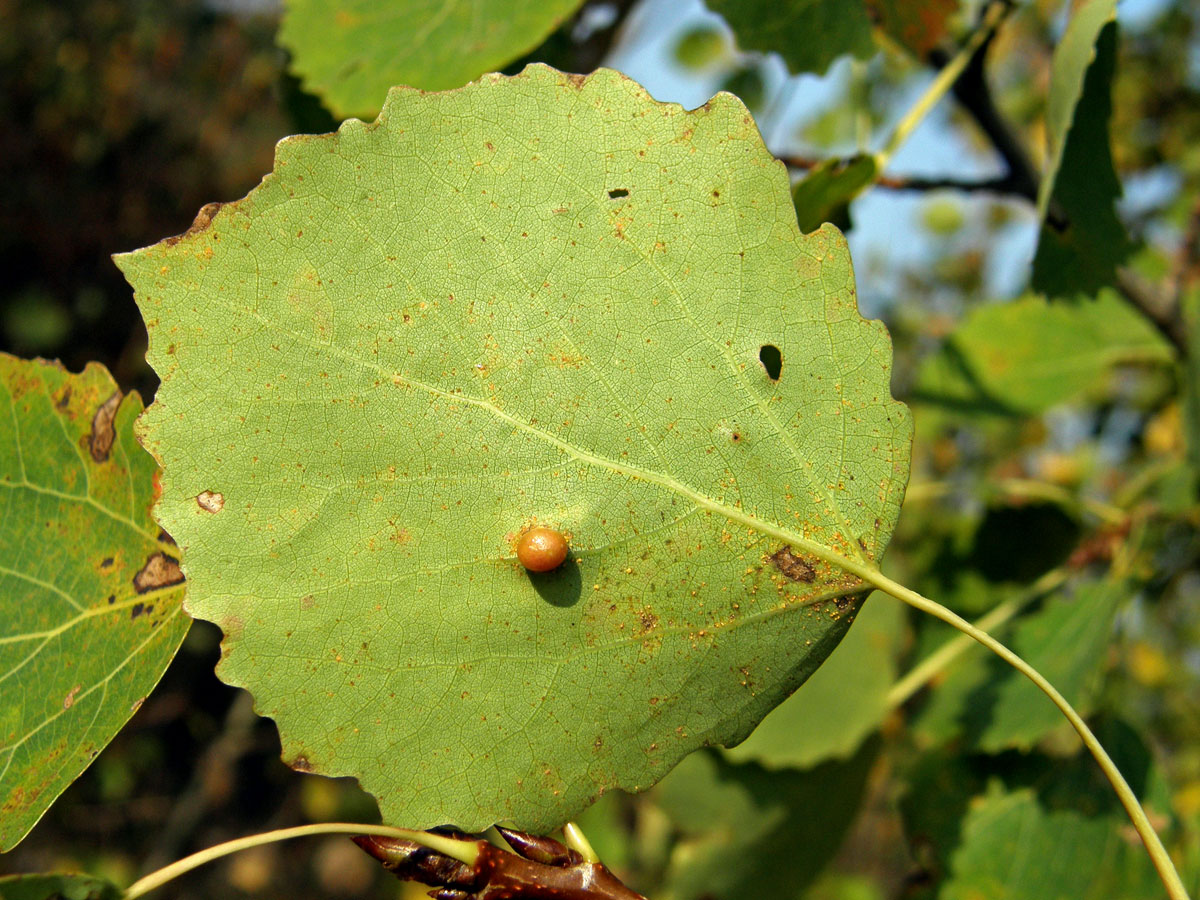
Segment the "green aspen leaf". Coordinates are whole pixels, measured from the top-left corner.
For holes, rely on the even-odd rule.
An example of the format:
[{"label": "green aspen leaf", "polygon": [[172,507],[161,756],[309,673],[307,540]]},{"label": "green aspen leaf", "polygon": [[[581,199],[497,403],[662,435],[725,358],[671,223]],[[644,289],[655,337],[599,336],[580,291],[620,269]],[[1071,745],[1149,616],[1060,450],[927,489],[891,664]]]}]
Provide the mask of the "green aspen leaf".
[{"label": "green aspen leaf", "polygon": [[292,53],[292,66],[309,90],[318,95],[339,118],[349,116],[374,117],[389,87],[400,84],[433,91],[454,88],[514,61],[537,46],[582,5],[583,0],[509,0],[482,4],[431,0],[402,0],[383,4],[372,0],[287,0],[278,40]]},{"label": "green aspen leaf", "polygon": [[[940,396],[947,402],[970,403],[980,410],[997,409],[1034,415],[1103,387],[1115,366],[1122,364],[1171,364],[1172,351],[1156,329],[1111,291],[1102,291],[1094,302],[1052,304],[1033,296],[1006,303],[990,304],[976,308],[948,339],[949,351],[927,361],[919,375],[917,395],[933,403]],[[957,378],[950,377],[957,361],[960,371]]]},{"label": "green aspen leaf", "polygon": [[960,11],[960,0],[863,0],[871,17],[883,31],[907,48],[920,59],[924,59],[946,35],[950,18]]},{"label": "green aspen leaf", "polygon": [[1118,897],[1128,900],[1157,900],[1164,890],[1140,842],[1127,836],[1128,822],[1120,814],[1085,816],[1073,810],[1044,808],[1032,790],[1023,789],[1008,793],[997,786],[972,804],[962,825],[961,843],[950,859],[950,876],[937,895],[945,900],[1068,900],[1101,900]]},{"label": "green aspen leaf", "polygon": [[869,59],[876,51],[870,17],[864,0],[707,0],[708,7],[723,16],[735,33],[738,45],[742,50],[780,53],[792,73],[824,73],[832,62],[841,56],[849,54],[861,59]]},{"label": "green aspen leaf", "polygon": [[792,190],[792,197],[801,231],[807,233],[815,230],[827,221],[840,225],[849,223],[849,204],[866,187],[873,183],[877,172],[877,165],[874,156],[865,155],[846,160],[824,160],[796,183]]},{"label": "green aspen leaf", "polygon": [[[142,438],[165,467],[158,516],[183,547],[192,611],[225,629],[221,677],[254,692],[259,711],[277,720],[290,764],[330,775],[355,775],[380,801],[385,820],[420,828],[449,822],[472,831],[505,818],[530,831],[548,831],[609,788],[645,789],[697,746],[740,741],[831,652],[865,588],[843,563],[875,565],[893,529],[907,473],[911,420],[890,394],[891,347],[885,328],[859,317],[846,243],[834,229],[799,235],[783,165],[769,155],[744,105],[725,94],[695,112],[653,101],[636,83],[605,69],[585,78],[534,65],[517,77],[489,76],[458,91],[433,94],[394,88],[377,123],[346,122],[336,135],[290,138],[279,145],[274,172],[243,201],[205,210],[188,234],[119,258],[149,326],[149,361],[163,379]],[[572,551],[560,568],[535,576],[516,564],[515,543],[533,523],[564,533]],[[779,352],[778,381],[767,373],[765,347]],[[205,491],[223,496],[221,512],[205,507]]]},{"label": "green aspen leaf", "polygon": [[24,875],[0,876],[0,900],[119,900],[122,892],[114,885],[104,880],[90,876],[74,874],[26,874]]},{"label": "green aspen leaf", "polygon": [[[1181,366],[1181,379],[1183,386],[1182,419],[1186,448],[1186,458],[1195,472],[1200,474],[1200,287],[1183,291],[1181,307],[1187,327],[1189,351]],[[1185,491],[1178,499],[1185,497],[1189,500],[1194,495],[1194,491]]]},{"label": "green aspen leaf", "polygon": [[182,641],[190,620],[181,610],[183,588],[176,548],[151,519],[156,465],[137,443],[131,429],[143,406],[136,393],[123,397],[105,368],[95,364],[74,376],[57,364],[22,360],[0,353],[0,388],[6,425],[0,429],[0,685],[0,850],[8,850],[20,841],[62,791],[92,762],[154,687]]},{"label": "green aspen leaf", "polygon": [[859,811],[868,773],[879,751],[879,741],[869,741],[849,761],[825,763],[810,769],[769,771],[753,763],[733,764],[708,751],[690,755],[656,787],[651,796],[682,834],[673,850],[665,876],[666,896],[674,900],[757,900],[762,897],[799,898],[835,855],[849,827]]},{"label": "green aspen leaf", "polygon": [[1127,257],[1132,246],[1114,207],[1122,187],[1114,169],[1110,146],[1111,91],[1116,59],[1115,0],[1089,0],[1075,12],[1054,54],[1046,120],[1049,151],[1047,168],[1037,202],[1042,224],[1033,266],[1032,284],[1036,290],[1051,297],[1093,296],[1102,288],[1114,284],[1117,266]]},{"label": "green aspen leaf", "polygon": [[769,768],[810,766],[830,758],[844,758],[852,755],[866,737],[876,730],[887,713],[887,695],[897,676],[895,658],[903,632],[904,607],[894,599],[881,595],[866,602],[847,635],[817,672],[795,693],[770,713],[746,741],[728,750],[726,756],[735,761],[754,760]]}]

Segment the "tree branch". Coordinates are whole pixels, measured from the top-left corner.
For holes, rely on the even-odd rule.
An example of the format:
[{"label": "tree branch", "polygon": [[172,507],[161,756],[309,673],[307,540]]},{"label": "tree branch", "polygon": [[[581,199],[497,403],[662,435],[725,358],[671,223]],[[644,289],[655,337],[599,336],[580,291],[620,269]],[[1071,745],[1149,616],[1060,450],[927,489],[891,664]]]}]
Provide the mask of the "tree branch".
[{"label": "tree branch", "polygon": [[1187,358],[1189,349],[1187,325],[1183,317],[1178,297],[1167,294],[1127,266],[1120,266],[1117,270],[1116,288],[1125,299],[1159,330],[1162,335],[1175,347],[1181,358]]},{"label": "tree branch", "polygon": [[[968,113],[991,143],[1006,165],[1008,174],[995,181],[1003,183],[1008,194],[1022,197],[1037,204],[1040,179],[1019,138],[996,107],[985,76],[984,65],[987,52],[991,44],[990,39],[979,48],[951,89],[962,108]],[[939,68],[949,62],[949,54],[935,49],[930,55],[930,61]]]},{"label": "tree branch", "polygon": [[[928,191],[947,189],[973,193],[986,192],[1004,196],[1025,197],[1023,184],[1011,175],[1006,175],[988,179],[968,180],[949,178],[932,178],[882,175],[873,182],[875,186],[893,190]],[[779,157],[789,168],[799,171],[807,171],[827,161],[815,158],[793,155],[786,155]],[[844,164],[850,163],[853,158],[840,161]]]}]

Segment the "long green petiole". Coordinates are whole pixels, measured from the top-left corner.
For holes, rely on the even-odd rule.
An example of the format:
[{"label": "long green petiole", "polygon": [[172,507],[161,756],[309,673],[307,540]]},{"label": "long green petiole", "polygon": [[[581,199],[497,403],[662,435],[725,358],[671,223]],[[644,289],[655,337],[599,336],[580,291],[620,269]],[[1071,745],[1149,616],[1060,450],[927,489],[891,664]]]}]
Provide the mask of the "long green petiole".
[{"label": "long green petiole", "polygon": [[846,569],[880,590],[948,624],[977,641],[1027,677],[1049,698],[1072,725],[1112,786],[1142,840],[1171,900],[1189,900],[1188,894],[1172,861],[1136,796],[1108,754],[1082,718],[1065,698],[1036,670],[1002,643],[945,607],[902,585],[869,566],[853,560],[843,560],[839,563]]},{"label": "long green petiole", "polygon": [[[885,708],[890,711],[899,707],[976,643],[971,635],[961,633],[945,643],[922,660],[894,684],[886,696]],[[1034,600],[1051,592],[1064,583],[1068,577],[1068,570],[1063,566],[1047,573],[1037,580],[1027,591],[998,605],[977,621],[974,627],[983,632],[989,632],[1007,622]]]},{"label": "long green petiole", "polygon": [[461,840],[427,832],[394,827],[353,823],[324,823],[276,830],[229,841],[203,850],[181,859],[138,880],[123,893],[123,900],[134,900],[162,886],[193,869],[224,856],[254,847],[293,838],[324,834],[373,835],[406,839],[426,846],[470,866],[474,865],[479,855],[478,842]]}]

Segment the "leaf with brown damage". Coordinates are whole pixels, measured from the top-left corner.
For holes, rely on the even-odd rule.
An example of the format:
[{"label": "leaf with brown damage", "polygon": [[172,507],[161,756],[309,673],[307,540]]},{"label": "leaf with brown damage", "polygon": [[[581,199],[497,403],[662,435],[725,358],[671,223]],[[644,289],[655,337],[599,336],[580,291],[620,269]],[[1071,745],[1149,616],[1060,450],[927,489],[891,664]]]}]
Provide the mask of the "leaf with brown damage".
[{"label": "leaf with brown damage", "polygon": [[175,547],[161,538],[150,513],[157,465],[133,438],[133,424],[142,407],[137,394],[122,395],[104,368],[94,364],[76,376],[56,364],[0,356],[0,534],[0,851],[12,848],[36,822],[48,806],[92,761],[152,689],[181,642],[189,621],[180,608],[183,591]]},{"label": "leaf with brown damage", "polygon": [[[279,723],[285,759],[325,775],[354,775],[379,798],[385,820],[417,829],[450,822],[471,832],[506,818],[528,831],[549,831],[607,789],[644,790],[695,747],[738,741],[812,673],[848,628],[864,585],[842,564],[874,565],[891,536],[908,470],[909,416],[889,393],[891,346],[882,326],[859,317],[846,242],[832,227],[800,234],[784,168],[766,150],[747,110],[728,94],[693,112],[659,102],[613,71],[573,77],[537,66],[442,94],[394,88],[377,123],[346,122],[336,135],[283,140],[273,173],[245,199],[222,207],[205,230],[118,258],[150,327],[149,359],[163,381],[146,419],[146,444],[164,465],[159,519],[184,547],[190,611],[226,629],[220,677],[253,691],[258,709]],[[518,537],[535,526],[563,534],[571,553],[558,569],[532,574],[517,559]],[[765,347],[778,350],[778,366],[763,363]]]}]

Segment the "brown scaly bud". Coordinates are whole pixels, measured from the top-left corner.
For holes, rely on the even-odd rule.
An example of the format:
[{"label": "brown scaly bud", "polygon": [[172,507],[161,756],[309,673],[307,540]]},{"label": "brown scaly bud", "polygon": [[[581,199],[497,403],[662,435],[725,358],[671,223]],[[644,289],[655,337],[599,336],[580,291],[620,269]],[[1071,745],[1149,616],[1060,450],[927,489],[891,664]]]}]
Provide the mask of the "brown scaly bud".
[{"label": "brown scaly bud", "polygon": [[381,862],[386,869],[402,880],[410,880],[432,885],[461,888],[473,888],[478,880],[475,870],[460,861],[409,840],[381,836],[361,835],[351,838],[357,845],[370,855]]},{"label": "brown scaly bud", "polygon": [[545,865],[558,867],[574,865],[583,862],[582,858],[578,853],[552,838],[517,831],[496,825],[497,829],[514,850],[523,857]]},{"label": "brown scaly bud", "polygon": [[[627,887],[600,863],[586,859],[578,852],[550,838],[502,828],[501,832],[516,852],[508,852],[483,841],[452,841],[451,845],[443,845],[443,853],[412,840],[367,836],[354,837],[355,842],[399,878],[418,882],[434,888],[428,895],[436,900],[646,900]],[[463,847],[462,857],[475,860],[473,866],[446,854],[458,852]],[[448,839],[444,834],[426,834],[432,843]]]}]

